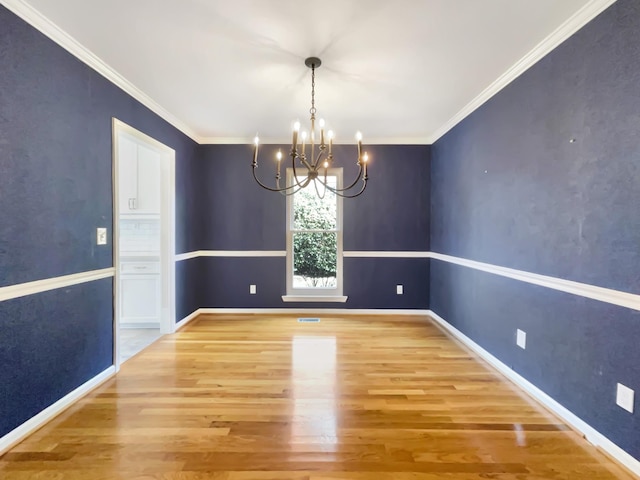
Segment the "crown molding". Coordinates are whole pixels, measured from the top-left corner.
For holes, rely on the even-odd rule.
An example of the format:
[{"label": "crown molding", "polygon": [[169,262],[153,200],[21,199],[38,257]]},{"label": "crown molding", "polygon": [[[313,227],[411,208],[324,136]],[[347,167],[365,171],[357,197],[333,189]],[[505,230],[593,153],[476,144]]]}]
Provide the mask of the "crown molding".
[{"label": "crown molding", "polygon": [[[253,137],[212,137],[200,136],[184,122],[163,107],[59,27],[23,0],[0,0],[3,5],[77,58],[199,144],[253,144]],[[432,134],[424,137],[367,138],[367,145],[431,145],[451,129],[581,28],[617,0],[592,0],[565,22],[510,68]],[[262,144],[288,144],[291,139],[271,138],[260,139]]]},{"label": "crown molding", "polygon": [[432,144],[508,85],[545,56],[557,47],[607,8],[618,0],[592,0],[583,7],[511,67],[443,125],[428,137],[428,144]]},{"label": "crown molding", "polygon": [[[429,145],[429,138],[425,136],[423,137],[394,137],[386,138],[381,137],[363,138],[363,145]],[[253,145],[254,141],[254,136],[248,137],[199,137],[199,143],[202,144],[216,145],[221,144],[225,145],[234,144],[238,144]],[[268,138],[264,138],[260,137],[260,145],[291,145],[292,137]],[[347,141],[334,142],[334,145],[356,145],[355,139]]]},{"label": "crown molding", "polygon": [[[248,137],[199,137],[199,143],[203,145],[228,145],[232,144],[236,145],[239,144],[254,145],[254,136]],[[269,144],[286,144],[288,140],[282,140],[266,139],[260,138],[260,145]],[[289,143],[291,140],[289,138]]]},{"label": "crown molding", "polygon": [[2,0],[1,4],[91,68],[114,84],[196,142],[201,143],[199,137],[190,127],[168,111],[88,49],[30,5],[23,0]]}]

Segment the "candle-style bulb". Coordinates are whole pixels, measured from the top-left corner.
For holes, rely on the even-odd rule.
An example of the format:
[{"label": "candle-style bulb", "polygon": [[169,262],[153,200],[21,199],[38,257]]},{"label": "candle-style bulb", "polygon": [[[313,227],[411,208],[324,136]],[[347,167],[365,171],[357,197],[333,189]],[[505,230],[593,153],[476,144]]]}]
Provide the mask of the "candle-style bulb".
[{"label": "candle-style bulb", "polygon": [[294,124],[293,128],[292,147],[292,152],[295,156],[297,142],[298,134],[300,128],[300,124],[297,120]]},{"label": "candle-style bulb", "polygon": [[[277,159],[276,166],[277,164],[276,173],[276,181],[279,182],[280,177],[281,163],[282,154],[280,148],[276,154],[276,161]],[[278,188],[279,188],[279,184],[278,183]]]},{"label": "candle-style bulb", "polygon": [[325,124],[325,123],[324,119],[320,119],[319,122],[319,126],[320,128],[324,128]]},{"label": "candle-style bulb", "polygon": [[359,132],[357,132],[355,137],[358,142],[361,142],[362,140],[362,133],[358,131]]},{"label": "candle-style bulb", "polygon": [[334,137],[334,132],[331,130],[330,129],[327,133],[329,140],[332,140]]},{"label": "candle-style bulb", "polygon": [[254,148],[253,163],[254,167],[257,166],[258,147],[259,145],[259,137],[256,135],[254,139]]},{"label": "candle-style bulb", "polygon": [[324,167],[325,169],[328,168],[329,164],[329,162],[327,161],[324,162]]},{"label": "candle-style bulb", "polygon": [[305,152],[305,147],[307,135],[307,132],[305,131],[304,130],[301,134],[302,141],[301,142],[301,153],[304,158]]},{"label": "candle-style bulb", "polygon": [[366,163],[368,160],[368,153],[365,152],[363,157],[363,161]]}]

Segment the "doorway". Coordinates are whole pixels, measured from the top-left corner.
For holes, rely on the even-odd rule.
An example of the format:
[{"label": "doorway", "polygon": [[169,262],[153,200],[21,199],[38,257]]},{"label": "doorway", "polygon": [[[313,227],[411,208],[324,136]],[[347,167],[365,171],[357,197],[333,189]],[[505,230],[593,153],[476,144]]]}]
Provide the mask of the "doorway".
[{"label": "doorway", "polygon": [[114,118],[113,131],[114,265],[116,270],[114,290],[114,362],[117,371],[121,364],[165,334],[173,333],[175,326],[174,250],[175,210],[175,151],[145,134]]}]

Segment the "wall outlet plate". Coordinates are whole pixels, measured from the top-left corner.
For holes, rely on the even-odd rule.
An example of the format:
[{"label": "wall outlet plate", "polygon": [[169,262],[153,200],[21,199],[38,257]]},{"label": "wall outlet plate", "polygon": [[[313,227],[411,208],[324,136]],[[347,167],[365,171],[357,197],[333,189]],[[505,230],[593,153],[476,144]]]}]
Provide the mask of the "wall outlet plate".
[{"label": "wall outlet plate", "polygon": [[257,288],[256,290],[256,285],[250,285],[249,292],[251,294],[256,294]]},{"label": "wall outlet plate", "polygon": [[398,295],[402,295],[403,293],[403,285],[397,285],[396,288],[396,292]]},{"label": "wall outlet plate", "polygon": [[634,410],[634,390],[622,384],[618,383],[617,384],[616,404],[622,408],[632,414]]},{"label": "wall outlet plate", "polygon": [[516,338],[516,345],[523,349],[526,349],[526,332],[523,331],[519,329],[517,329]]},{"label": "wall outlet plate", "polygon": [[98,227],[97,230],[97,245],[106,245],[107,243],[107,228],[102,227]]}]

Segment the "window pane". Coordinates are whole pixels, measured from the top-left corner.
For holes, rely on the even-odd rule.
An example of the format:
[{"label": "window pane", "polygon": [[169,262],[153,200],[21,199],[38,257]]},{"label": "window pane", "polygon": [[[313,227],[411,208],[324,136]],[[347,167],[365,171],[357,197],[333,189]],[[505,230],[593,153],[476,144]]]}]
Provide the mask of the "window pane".
[{"label": "window pane", "polygon": [[336,276],[337,262],[337,232],[307,233],[298,232],[293,234],[293,288],[337,288]]},{"label": "window pane", "polygon": [[[324,199],[319,199],[313,180],[307,187],[299,191],[293,196],[294,214],[293,229],[320,230],[332,230],[337,228],[337,199],[335,194],[328,190],[319,182],[315,182],[321,195],[324,193]],[[331,186],[335,188],[336,184],[336,176],[327,176],[327,183]],[[303,178],[298,179],[302,182]]]}]

